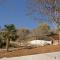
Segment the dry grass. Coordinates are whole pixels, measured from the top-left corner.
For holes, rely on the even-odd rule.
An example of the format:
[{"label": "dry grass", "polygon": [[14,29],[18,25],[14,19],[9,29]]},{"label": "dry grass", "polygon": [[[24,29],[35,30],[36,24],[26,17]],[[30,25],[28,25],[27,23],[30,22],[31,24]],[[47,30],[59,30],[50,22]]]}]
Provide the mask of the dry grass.
[{"label": "dry grass", "polygon": [[19,56],[30,55],[35,54],[46,53],[51,52],[60,51],[60,45],[53,45],[55,46],[49,45],[51,46],[46,46],[40,47],[29,49],[19,49],[21,48],[17,49],[7,52],[6,50],[0,51],[0,57],[14,57]]}]

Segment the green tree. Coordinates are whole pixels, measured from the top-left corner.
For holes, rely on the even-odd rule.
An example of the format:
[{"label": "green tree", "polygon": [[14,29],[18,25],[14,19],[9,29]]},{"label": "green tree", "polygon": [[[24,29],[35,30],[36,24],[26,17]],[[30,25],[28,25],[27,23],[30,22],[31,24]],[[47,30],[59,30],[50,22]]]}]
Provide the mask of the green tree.
[{"label": "green tree", "polygon": [[2,30],[0,26],[0,48],[2,48],[4,44],[4,42],[3,33],[1,32]]},{"label": "green tree", "polygon": [[0,31],[0,48],[2,48],[3,42],[3,37]]},{"label": "green tree", "polygon": [[14,24],[11,24],[3,26],[5,27],[4,30],[5,28],[4,32],[5,30],[4,35],[4,37],[6,41],[6,47],[7,51],[8,51],[11,39],[12,40],[16,40],[16,28]]}]

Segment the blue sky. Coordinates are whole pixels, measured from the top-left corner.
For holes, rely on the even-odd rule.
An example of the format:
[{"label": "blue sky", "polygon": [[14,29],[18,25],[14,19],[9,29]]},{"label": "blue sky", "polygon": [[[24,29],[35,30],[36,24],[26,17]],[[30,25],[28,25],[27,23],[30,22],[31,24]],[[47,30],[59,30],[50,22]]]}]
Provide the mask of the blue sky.
[{"label": "blue sky", "polygon": [[[0,3],[0,24],[3,27],[3,25],[5,25],[5,24],[15,24],[17,28],[22,28],[23,27],[23,28],[29,28],[29,29],[35,28],[37,26],[37,22],[32,19],[31,19],[31,17],[28,16],[26,16],[26,0],[5,0],[5,1],[3,1],[2,3]],[[46,23],[47,22],[49,25],[54,27],[54,25],[51,23],[47,21],[47,17],[46,16],[43,16],[42,15],[40,16],[41,17],[41,19],[44,19]],[[1,0],[2,1],[2,0]],[[45,20],[46,19],[46,20]]]}]

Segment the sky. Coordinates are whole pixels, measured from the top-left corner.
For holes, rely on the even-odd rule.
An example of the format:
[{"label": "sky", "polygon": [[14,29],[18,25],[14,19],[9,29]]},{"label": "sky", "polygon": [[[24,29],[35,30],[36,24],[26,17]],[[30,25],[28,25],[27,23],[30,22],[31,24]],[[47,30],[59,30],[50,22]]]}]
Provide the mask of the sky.
[{"label": "sky", "polygon": [[[38,24],[37,24],[37,22],[35,21],[30,17],[26,15],[26,13],[27,11],[26,11],[26,0],[0,0],[0,26],[3,27],[5,24],[15,24],[17,28],[29,28],[30,29],[36,28]],[[47,17],[42,15],[41,13],[40,17],[45,20],[45,22],[47,22],[52,28],[55,26],[53,24],[47,21]],[[45,19],[46,19],[46,20]]]}]

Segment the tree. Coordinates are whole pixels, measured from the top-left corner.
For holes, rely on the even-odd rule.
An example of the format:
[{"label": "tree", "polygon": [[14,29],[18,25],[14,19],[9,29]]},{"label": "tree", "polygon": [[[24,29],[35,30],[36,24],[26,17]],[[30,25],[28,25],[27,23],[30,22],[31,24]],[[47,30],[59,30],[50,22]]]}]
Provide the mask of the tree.
[{"label": "tree", "polygon": [[[60,26],[60,0],[27,0],[28,4],[29,5],[27,5],[29,10],[28,11],[29,14],[27,15],[31,15],[34,16],[35,20],[40,21],[40,14],[43,14],[45,16],[46,14],[49,18],[49,21],[54,22],[52,23],[56,23],[54,24]],[[58,27],[59,28],[60,30],[60,27]],[[60,33],[59,32],[59,34],[60,34]],[[60,37],[60,36],[59,35],[59,37]]]},{"label": "tree", "polygon": [[41,33],[46,35],[50,35],[51,31],[50,26],[47,25],[49,24],[43,23],[41,25],[40,24],[38,28],[40,28]]},{"label": "tree", "polygon": [[10,42],[11,40],[15,40],[16,38],[16,28],[14,24],[11,24],[3,26],[5,27],[4,30],[4,37],[6,41],[6,48],[8,52]]},{"label": "tree", "polygon": [[17,34],[19,36],[18,41],[20,42],[24,41],[22,42],[25,42],[26,36],[31,32],[29,30],[25,28],[20,28],[22,29],[18,29]]},{"label": "tree", "polygon": [[3,48],[4,46],[4,40],[3,33],[1,27],[0,28],[0,48]]},{"label": "tree", "polygon": [[49,25],[45,23],[40,23],[36,29],[32,30],[32,33],[35,35],[39,36],[43,36],[44,34],[44,36],[49,35],[51,34],[51,30]]},{"label": "tree", "polygon": [[49,19],[49,21],[53,22],[52,21],[54,22],[52,23],[57,23],[57,25],[60,25],[60,0],[31,0],[29,1],[30,0],[26,1],[28,2],[28,7],[29,11],[28,9],[28,14],[33,16],[34,18],[34,20],[40,21],[40,14],[43,14],[44,16],[47,15]]},{"label": "tree", "polygon": [[3,37],[0,31],[0,48],[2,48],[3,42]]}]

